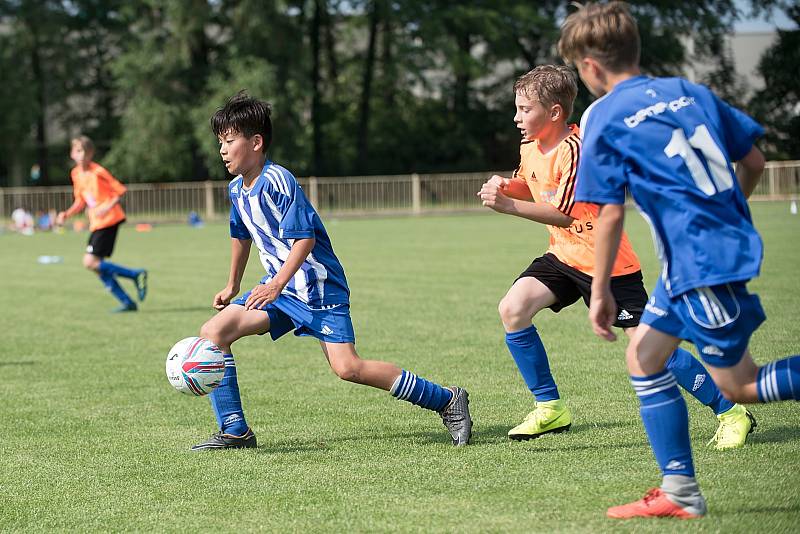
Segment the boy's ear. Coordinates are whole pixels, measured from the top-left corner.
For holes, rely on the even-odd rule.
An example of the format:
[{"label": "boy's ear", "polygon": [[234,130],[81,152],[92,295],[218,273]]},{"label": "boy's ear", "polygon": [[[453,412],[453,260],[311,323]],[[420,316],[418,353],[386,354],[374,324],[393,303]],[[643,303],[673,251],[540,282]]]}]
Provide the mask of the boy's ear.
[{"label": "boy's ear", "polygon": [[264,140],[261,134],[255,133],[251,139],[252,146],[253,152],[261,152],[264,144]]},{"label": "boy's ear", "polygon": [[559,104],[554,104],[550,109],[550,120],[555,121],[559,119],[563,116],[563,107]]}]

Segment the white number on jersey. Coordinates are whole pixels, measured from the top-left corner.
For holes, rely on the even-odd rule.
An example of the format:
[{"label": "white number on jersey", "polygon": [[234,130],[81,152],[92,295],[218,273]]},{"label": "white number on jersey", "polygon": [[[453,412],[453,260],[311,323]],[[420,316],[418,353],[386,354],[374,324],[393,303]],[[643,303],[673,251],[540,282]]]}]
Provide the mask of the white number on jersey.
[{"label": "white number on jersey", "polygon": [[[713,139],[705,125],[699,125],[691,137],[687,139],[682,128],[673,129],[671,140],[664,149],[664,153],[671,158],[677,156],[681,157],[687,166],[695,183],[703,192],[709,196],[732,188],[734,177],[729,170],[725,156]],[[711,171],[711,178],[694,148],[702,153]]]}]

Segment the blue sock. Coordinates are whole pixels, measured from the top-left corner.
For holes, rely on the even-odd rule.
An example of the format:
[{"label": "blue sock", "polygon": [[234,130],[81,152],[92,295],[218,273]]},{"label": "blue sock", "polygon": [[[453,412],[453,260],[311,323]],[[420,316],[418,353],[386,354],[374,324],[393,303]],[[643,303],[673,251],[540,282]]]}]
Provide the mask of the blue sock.
[{"label": "blue sock", "polygon": [[395,381],[389,392],[395,397],[407,401],[424,408],[439,412],[447,405],[452,398],[452,391],[435,383],[425,380],[406,370],[402,370],[401,374]]},{"label": "blue sock", "polygon": [[546,401],[555,400],[560,398],[557,387],[551,373],[546,352],[535,326],[531,325],[530,327],[516,332],[506,333],[506,344],[526,384],[535,397],[537,401]]},{"label": "blue sock", "polygon": [[764,403],[785,400],[800,400],[800,354],[785,359],[771,362],[759,369],[757,380],[757,392],[759,401]]},{"label": "blue sock", "polygon": [[686,350],[678,348],[670,357],[666,365],[667,369],[671,371],[679,385],[703,404],[711,408],[717,416],[733,408],[734,403],[724,397],[703,365]]},{"label": "blue sock", "polygon": [[685,402],[674,378],[670,371],[665,370],[652,375],[643,377],[629,377],[640,402],[640,412],[645,429],[656,459],[663,475],[682,475],[695,477],[688,426],[688,414]]},{"label": "blue sock", "polygon": [[126,277],[124,278],[135,279],[140,271],[131,269],[108,261],[101,261],[99,265],[98,269],[101,274],[107,273],[112,275]]},{"label": "blue sock", "polygon": [[223,378],[219,386],[210,393],[209,398],[220,429],[225,433],[240,436],[247,432],[248,427],[243,412],[239,390],[235,362],[232,354],[224,354],[225,364],[225,370]]},{"label": "blue sock", "polygon": [[129,306],[134,304],[132,300],[122,288],[112,274],[106,272],[106,273],[101,272],[99,275],[101,281],[108,291],[124,305]]}]

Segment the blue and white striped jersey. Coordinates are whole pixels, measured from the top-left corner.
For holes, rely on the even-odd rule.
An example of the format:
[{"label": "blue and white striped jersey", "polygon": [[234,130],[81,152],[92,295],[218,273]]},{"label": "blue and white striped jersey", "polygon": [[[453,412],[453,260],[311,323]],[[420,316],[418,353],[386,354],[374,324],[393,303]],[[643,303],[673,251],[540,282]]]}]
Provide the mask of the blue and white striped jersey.
[{"label": "blue and white striped jersey", "polygon": [[747,155],[756,139],[764,133],[762,127],[745,114],[722,101],[707,88],[680,78],[654,78],[639,76],[621,82],[609,93],[591,105],[582,118],[583,147],[576,185],[576,200],[604,204],[623,204],[626,188],[654,230],[657,249],[663,265],[662,279],[668,293],[673,297],[694,288],[748,280],[758,275],[762,258],[762,242],[752,223],[750,212],[731,163]]},{"label": "blue and white striped jersey", "polygon": [[260,175],[249,189],[244,188],[241,174],[229,183],[229,195],[232,205],[230,213],[230,236],[237,239],[252,239],[258,249],[261,262],[267,273],[262,282],[270,281],[277,273],[288,257],[294,239],[316,238],[315,246],[293,278],[284,289],[283,293],[293,296],[312,307],[349,303],[349,290],[343,268],[334,252],[328,235],[319,216],[304,194],[291,172],[267,159]]}]

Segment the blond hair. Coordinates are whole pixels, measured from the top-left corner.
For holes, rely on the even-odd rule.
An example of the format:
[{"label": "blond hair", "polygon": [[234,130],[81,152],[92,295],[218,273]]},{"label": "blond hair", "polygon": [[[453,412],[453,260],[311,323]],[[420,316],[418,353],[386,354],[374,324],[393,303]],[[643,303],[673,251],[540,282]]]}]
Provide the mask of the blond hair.
[{"label": "blond hair", "polygon": [[514,92],[533,100],[537,100],[549,108],[557,104],[561,106],[564,114],[564,120],[568,119],[572,112],[578,89],[575,75],[569,67],[552,65],[540,65],[517,79],[514,85]]},{"label": "blond hair", "polygon": [[590,56],[611,72],[621,72],[629,68],[638,66],[640,55],[640,37],[636,21],[631,14],[627,2],[614,1],[606,4],[589,3],[567,17],[562,26],[558,49],[559,53],[567,63],[573,63]]},{"label": "blond hair", "polygon": [[79,135],[72,138],[70,142],[80,144],[84,151],[88,154],[94,155],[95,151],[95,147],[93,142],[88,136],[84,135]]}]

